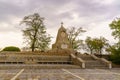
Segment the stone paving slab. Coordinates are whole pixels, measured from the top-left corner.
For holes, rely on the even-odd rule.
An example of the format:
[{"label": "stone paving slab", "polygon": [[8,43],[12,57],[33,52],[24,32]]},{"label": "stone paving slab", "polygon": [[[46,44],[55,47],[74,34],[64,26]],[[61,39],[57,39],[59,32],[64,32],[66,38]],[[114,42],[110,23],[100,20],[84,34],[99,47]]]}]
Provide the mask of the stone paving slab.
[{"label": "stone paving slab", "polygon": [[[20,80],[120,80],[120,69],[118,68],[116,69],[65,69],[65,71],[62,69],[25,69],[23,73],[17,78]],[[19,69],[6,69],[4,70],[0,70],[0,80],[10,80],[13,76],[21,70]],[[79,77],[76,77],[77,76]]]}]

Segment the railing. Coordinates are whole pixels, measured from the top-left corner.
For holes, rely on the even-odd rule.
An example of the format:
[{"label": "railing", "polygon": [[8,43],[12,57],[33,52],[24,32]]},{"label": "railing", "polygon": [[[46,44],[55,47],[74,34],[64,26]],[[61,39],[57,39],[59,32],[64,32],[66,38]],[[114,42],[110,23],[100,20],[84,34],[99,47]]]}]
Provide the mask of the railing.
[{"label": "railing", "polygon": [[77,58],[78,61],[82,63],[81,64],[82,68],[85,68],[85,61],[80,58]]},{"label": "railing", "polygon": [[100,59],[96,56],[92,54],[89,54],[93,59],[97,60]]},{"label": "railing", "polygon": [[110,70],[112,67],[112,62],[109,61],[103,58],[100,58],[100,62],[101,61],[109,67]]},{"label": "railing", "polygon": [[79,65],[83,68],[85,68],[85,61],[80,58],[75,56],[74,54],[70,54],[71,59],[73,63],[74,64]]},{"label": "railing", "polygon": [[97,56],[90,54],[89,53],[90,56],[97,60],[98,60],[102,62],[107,66],[108,66],[109,69],[113,68],[112,67],[112,62],[109,61],[104,58],[98,58]]}]

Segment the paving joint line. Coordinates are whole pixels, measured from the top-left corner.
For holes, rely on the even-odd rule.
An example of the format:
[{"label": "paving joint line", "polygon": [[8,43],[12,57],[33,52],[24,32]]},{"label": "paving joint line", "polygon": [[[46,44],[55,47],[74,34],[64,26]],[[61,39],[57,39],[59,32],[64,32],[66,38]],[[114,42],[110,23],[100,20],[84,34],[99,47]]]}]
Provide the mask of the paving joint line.
[{"label": "paving joint line", "polygon": [[77,75],[76,75],[73,73],[65,69],[62,69],[62,71],[66,72],[74,76],[75,77],[79,78],[81,80],[85,80],[85,79]]},{"label": "paving joint line", "polygon": [[21,69],[14,77],[9,80],[16,80],[16,79],[24,70],[25,69]]}]

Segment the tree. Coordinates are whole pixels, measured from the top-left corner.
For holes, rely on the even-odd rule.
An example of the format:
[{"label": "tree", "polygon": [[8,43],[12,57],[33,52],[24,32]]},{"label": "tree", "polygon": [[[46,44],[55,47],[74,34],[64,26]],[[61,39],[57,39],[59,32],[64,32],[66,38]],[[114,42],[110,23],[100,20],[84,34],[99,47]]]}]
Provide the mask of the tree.
[{"label": "tree", "polygon": [[96,38],[93,40],[95,44],[93,45],[95,45],[94,48],[96,53],[101,54],[102,54],[103,49],[108,47],[109,44],[107,42],[108,40],[103,37],[99,37],[101,38]]},{"label": "tree", "polygon": [[92,55],[93,53],[94,47],[94,43],[91,37],[87,37],[85,41],[87,48],[85,48],[88,52],[89,50]]},{"label": "tree", "polygon": [[112,35],[116,38],[114,39],[118,39],[118,43],[120,43],[120,18],[117,18],[113,20],[109,25],[112,30],[113,30]]},{"label": "tree", "polygon": [[85,41],[88,49],[92,55],[94,51],[94,53],[102,54],[102,50],[108,45],[107,41],[104,37],[96,38],[87,37]]},{"label": "tree", "polygon": [[39,17],[41,16],[37,13],[33,13],[35,14],[29,15],[24,17],[21,23],[21,24],[25,24],[27,26],[23,31],[22,29],[23,35],[26,41],[32,50],[33,51],[36,49],[40,49],[42,51],[46,50],[48,47],[49,43],[51,40],[50,34],[49,36],[46,32],[46,29],[44,23],[43,22],[44,18],[43,17]]},{"label": "tree", "polygon": [[68,38],[73,49],[76,50],[80,49],[82,44],[83,40],[81,40],[78,38],[82,33],[87,32],[81,28],[81,27],[77,29],[75,27],[71,27],[73,28],[67,29],[68,37]]},{"label": "tree", "polygon": [[109,51],[111,55],[110,54],[110,59],[113,63],[120,64],[120,46],[116,44],[115,45],[109,46],[108,50],[107,48],[108,53]]},{"label": "tree", "polygon": [[120,18],[117,18],[113,20],[109,25],[110,29],[111,27],[112,33],[112,37],[113,35],[115,39],[118,39],[118,42],[112,46],[109,47],[108,51],[111,53],[110,58],[112,61],[113,62],[119,64],[120,64]]}]

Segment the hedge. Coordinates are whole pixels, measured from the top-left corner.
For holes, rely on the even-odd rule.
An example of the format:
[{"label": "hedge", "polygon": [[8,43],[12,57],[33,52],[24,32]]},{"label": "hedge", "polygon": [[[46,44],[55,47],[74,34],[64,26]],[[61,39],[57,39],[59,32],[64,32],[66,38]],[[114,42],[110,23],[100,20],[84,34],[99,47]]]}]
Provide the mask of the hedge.
[{"label": "hedge", "polygon": [[20,49],[18,47],[12,46],[7,46],[9,47],[5,47],[2,51],[16,51],[20,52]]}]

